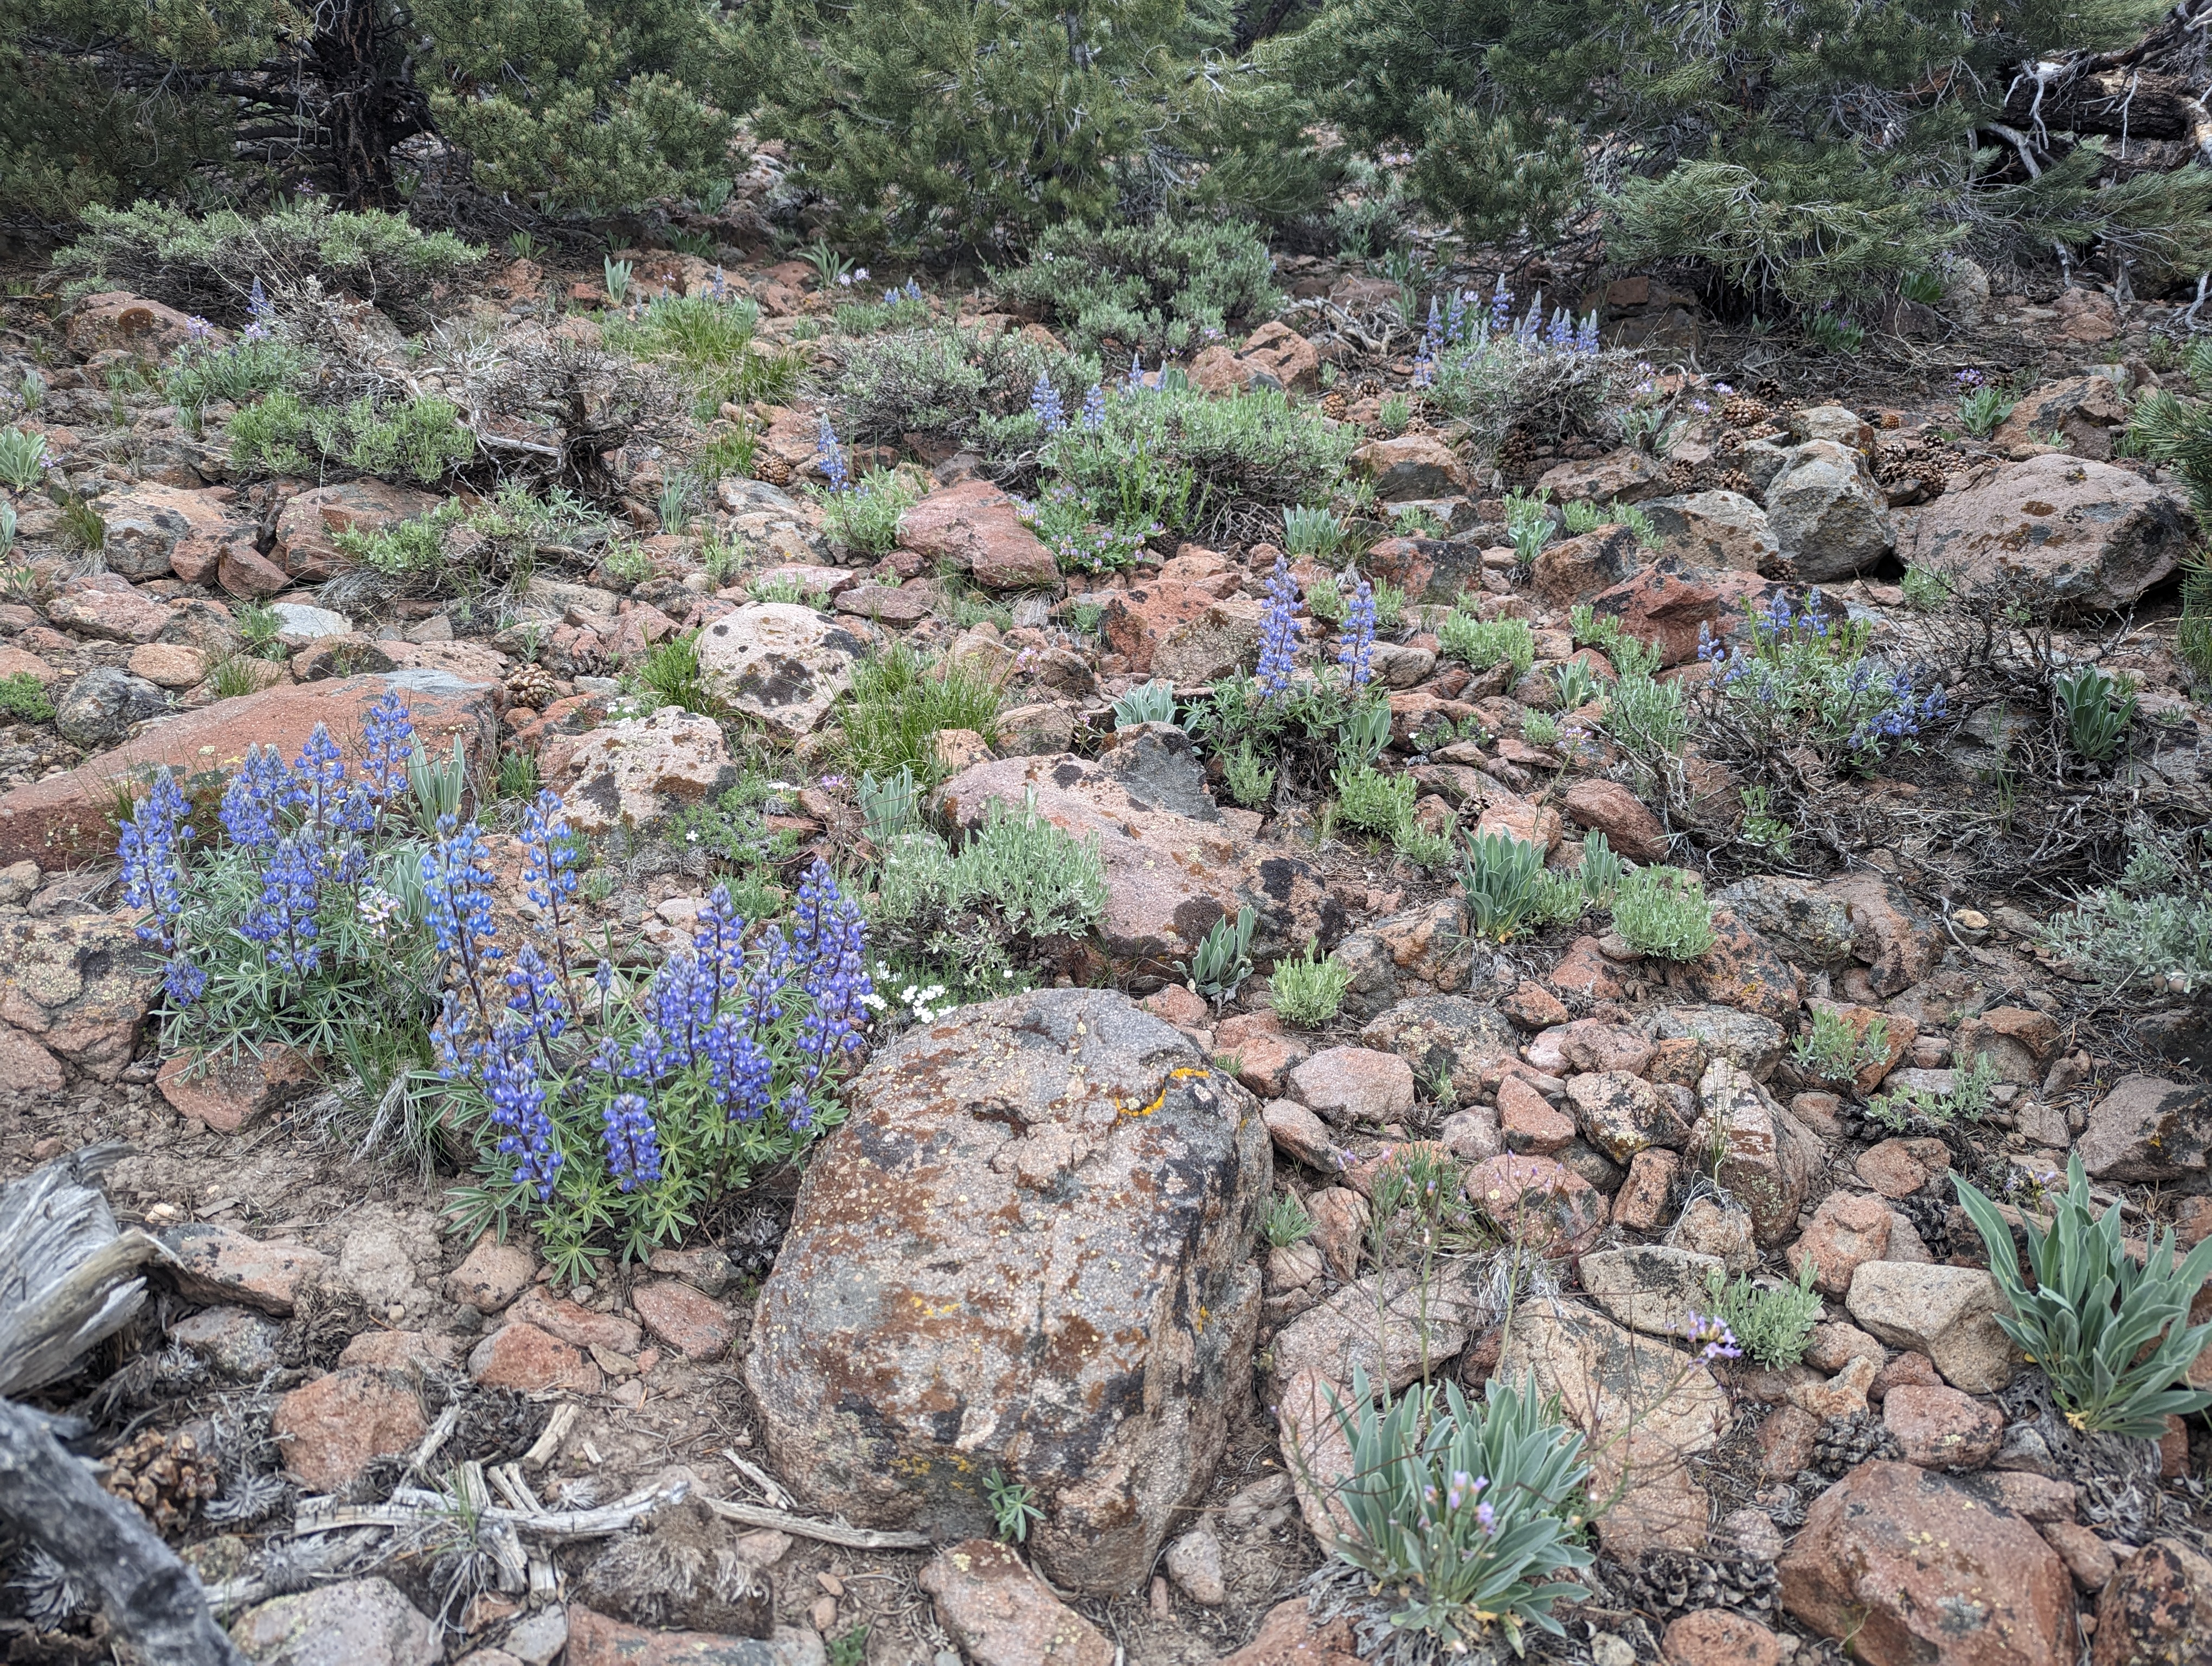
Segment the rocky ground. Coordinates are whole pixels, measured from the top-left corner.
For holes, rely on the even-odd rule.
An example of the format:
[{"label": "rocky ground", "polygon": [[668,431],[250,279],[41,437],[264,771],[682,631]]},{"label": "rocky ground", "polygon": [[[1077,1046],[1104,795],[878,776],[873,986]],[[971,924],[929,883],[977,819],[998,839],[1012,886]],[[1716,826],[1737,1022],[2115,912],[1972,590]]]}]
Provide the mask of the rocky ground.
[{"label": "rocky ground", "polygon": [[[185,319],[134,296],[8,301],[0,368],[38,371],[59,496],[23,496],[0,663],[52,701],[0,734],[0,1178],[95,1141],[126,1141],[107,1192],[175,1252],[142,1319],[50,1401],[91,1417],[107,1440],[106,1478],[183,1550],[256,1662],[667,1662],[1342,1665],[1373,1645],[1307,1596],[1344,1451],[1326,1409],[1358,1366],[1393,1383],[1533,1373],[1601,1450],[1593,1593],[1540,1654],[1609,1666],[1833,1660],[2012,1666],[2212,1660],[2212,1430],[2179,1420],[2155,1446],[2077,1435],[1990,1318],[1999,1298],[1950,1182],[2049,1175],[2075,1151],[2138,1234],[2212,1235],[2197,1009],[2111,995],[2037,950],[2034,934],[2138,811],[2187,816],[2212,755],[2173,638],[2172,578],[2194,536],[2178,483],[2116,448],[2129,395],[2172,373],[2182,311],[2095,293],[1975,295],[1845,362],[1791,354],[1639,277],[1604,292],[1607,327],[1673,379],[1691,426],[1667,459],[1581,442],[1519,448],[1490,479],[1431,425],[1367,438],[1354,468],[1436,523],[1364,557],[1414,603],[1374,659],[1425,824],[1566,847],[1592,827],[1631,860],[1688,859],[1691,812],[1729,783],[1694,775],[1685,799],[1632,790],[1600,727],[1545,745],[1522,737],[1587,602],[1697,679],[1698,637],[1812,584],[1906,657],[1943,646],[1897,586],[1907,562],[2006,579],[2136,679],[2142,715],[2126,761],[2087,779],[2025,779],[1999,823],[1987,763],[2002,702],[1867,778],[1808,786],[1797,860],[1709,857],[1717,945],[1678,964],[1581,927],[1494,945],[1468,935],[1457,886],[1329,826],[1317,800],[1241,811],[1180,728],[1114,728],[1111,698],[1153,677],[1189,694],[1251,660],[1280,520],[1232,516],[1214,546],[1153,550],[1133,574],[1067,579],[972,456],[923,456],[932,487],[880,563],[851,558],[822,532],[811,401],[762,411],[763,480],[724,479],[711,520],[744,566],[710,577],[700,535],[654,530],[657,459],[618,459],[650,575],[617,579],[592,547],[545,547],[503,611],[351,591],[334,533],[403,521],[435,500],[377,481],[230,483],[220,443],[112,374],[182,341]],[[999,738],[948,731],[936,811],[956,829],[1020,798],[1100,843],[1111,891],[1104,922],[1051,987],[885,1034],[805,1175],[777,1175],[642,1264],[562,1286],[532,1247],[443,1231],[445,1176],[358,1151],[311,1062],[281,1055],[201,1077],[162,1055],[147,1015],[159,991],[113,884],[115,782],[157,764],[203,769],[407,690],[421,735],[486,759],[526,757],[622,864],[587,921],[650,953],[696,912],[714,864],[657,830],[729,779],[737,730],[788,748],[792,787],[770,825],[849,862],[863,838],[849,785],[825,778],[823,733],[860,657],[898,638],[978,663],[1007,688]],[[1360,347],[1376,279],[1307,259],[1285,271],[1304,310],[1192,366],[1202,385],[1279,384],[1363,426],[1411,379],[1410,340]],[[1799,1366],[1700,1360],[1680,1341],[1709,1273],[1809,1268],[1826,1309]],[[1279,1020],[1261,976],[1211,1004],[1174,974],[1213,918],[1253,904],[1261,964],[1317,938],[1354,973],[1341,1013],[1317,1030]],[[1413,1148],[1460,1165],[1465,1205],[1435,1255],[1372,1230],[1375,1188]],[[102,1625],[20,1560],[0,1626],[15,1662],[105,1657]],[[1559,500],[1639,504],[1661,547],[1606,524],[1516,566],[1500,489],[1544,482]],[[618,678],[652,646],[691,629],[726,720],[625,706]],[[1535,630],[1531,676],[1453,664],[1421,611],[1462,594]],[[1898,1134],[1863,1114],[1881,1090],[1943,1093],[1980,1056],[2000,1079],[1979,1121]],[[836,368],[805,267],[732,270],[822,378]],[[2039,384],[1986,441],[1956,435],[1955,371],[2032,372]],[[1790,1047],[1817,1011],[1887,1040],[1849,1082],[1810,1076]],[[1018,1458],[1045,1511],[1019,1552],[995,1543],[979,1478]],[[467,302],[503,330],[538,329],[547,273],[519,262]],[[1281,1190],[1303,1199],[1312,1237],[1270,1250],[1255,1228]],[[1510,1244],[1542,1252],[1534,1280],[1498,1276]],[[1031,331],[973,294],[941,310]]]}]

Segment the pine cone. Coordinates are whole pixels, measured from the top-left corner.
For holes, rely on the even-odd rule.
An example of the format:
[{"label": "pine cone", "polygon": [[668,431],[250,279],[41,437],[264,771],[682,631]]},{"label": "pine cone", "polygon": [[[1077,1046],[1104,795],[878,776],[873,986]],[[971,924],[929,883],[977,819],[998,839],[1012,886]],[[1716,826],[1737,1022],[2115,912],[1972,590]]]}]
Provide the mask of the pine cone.
[{"label": "pine cone", "polygon": [[556,690],[554,678],[545,668],[535,663],[523,663],[511,670],[504,681],[512,702],[533,709],[542,709],[556,697]]},{"label": "pine cone", "polygon": [[218,1466],[204,1457],[193,1436],[180,1432],[167,1435],[149,1429],[112,1454],[103,1485],[108,1492],[137,1505],[159,1532],[165,1534],[190,1519],[203,1501],[214,1498],[221,1488]]},{"label": "pine cone", "polygon": [[789,463],[772,452],[762,450],[756,453],[753,472],[757,479],[778,487],[789,485],[794,472]]},{"label": "pine cone", "polygon": [[1516,429],[1507,435],[1498,448],[1496,458],[1497,467],[1510,481],[1527,475],[1534,461],[1535,441],[1524,430]]},{"label": "pine cone", "polygon": [[1756,500],[1758,495],[1748,475],[1738,469],[1723,469],[1710,471],[1705,477],[1705,489],[1731,491]]},{"label": "pine cone", "polygon": [[1662,1618],[1705,1608],[1723,1608],[1755,1615],[1773,1610],[1778,1596],[1778,1577],[1774,1564],[1746,1557],[1659,1549],[1644,1552],[1624,1579],[1625,1593],[1641,1611]]},{"label": "pine cone", "polygon": [[1344,421],[1349,410],[1349,400],[1340,388],[1331,388],[1322,396],[1320,405],[1322,414],[1331,420]]},{"label": "pine cone", "polygon": [[1884,1425],[1869,1414],[1855,1413],[1844,1417],[1828,1420],[1815,1438],[1814,1466],[1824,1476],[1837,1477],[1863,1462],[1880,1458],[1896,1458],[1901,1452],[1896,1438]]},{"label": "pine cone", "polygon": [[1722,418],[1730,426],[1739,428],[1752,428],[1767,422],[1771,415],[1770,409],[1753,397],[1739,395],[1726,401],[1721,408]]}]

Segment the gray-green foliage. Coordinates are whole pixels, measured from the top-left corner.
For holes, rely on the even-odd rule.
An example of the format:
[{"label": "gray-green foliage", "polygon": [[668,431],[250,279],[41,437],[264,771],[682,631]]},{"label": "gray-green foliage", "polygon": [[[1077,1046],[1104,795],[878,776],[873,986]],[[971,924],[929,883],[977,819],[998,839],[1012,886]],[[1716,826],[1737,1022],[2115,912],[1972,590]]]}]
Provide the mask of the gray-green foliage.
[{"label": "gray-green foliage", "polygon": [[1200,994],[1216,1000],[1230,999],[1252,969],[1250,946],[1257,923],[1257,912],[1248,904],[1233,915],[1224,915],[1216,921],[1189,959],[1186,970],[1194,988]]},{"label": "gray-green foliage", "polygon": [[1261,1236],[1271,1247],[1280,1248],[1294,1244],[1311,1236],[1315,1226],[1310,1213],[1296,1193],[1286,1189],[1274,1199],[1261,1218]]},{"label": "gray-green foliage", "polygon": [[441,397],[428,394],[386,403],[365,395],[343,406],[307,406],[292,392],[281,389],[237,411],[226,425],[233,467],[249,474],[285,474],[331,467],[393,481],[427,485],[441,482],[474,459],[474,434],[462,423],[459,408]]},{"label": "gray-green foliage", "polygon": [[1586,1596],[1585,1588],[1554,1576],[1588,1566],[1595,1554],[1584,1543],[1589,1473],[1582,1436],[1565,1423],[1559,1401],[1540,1395],[1533,1378],[1519,1384],[1493,1377],[1483,1402],[1469,1402],[1455,1383],[1416,1387],[1394,1400],[1355,1368],[1350,1396],[1331,1406],[1350,1453],[1346,1478],[1335,1484],[1334,1500],[1349,1516],[1351,1529],[1325,1548],[1358,1570],[1387,1609],[1392,1631],[1417,1634],[1435,1649],[1456,1651],[1483,1646],[1497,1626],[1518,1654],[1528,1627],[1563,1633],[1553,1605]]},{"label": "gray-green foliage", "polygon": [[1315,942],[1302,957],[1280,959],[1268,979],[1272,1009],[1283,1020],[1304,1027],[1315,1027],[1334,1018],[1352,981],[1352,970],[1333,955],[1322,956]]},{"label": "gray-green foliage", "polygon": [[1665,768],[1664,760],[1679,757],[1687,739],[1688,718],[1682,686],[1677,683],[1661,683],[1649,674],[1632,674],[1624,669],[1608,695],[1603,727],[1641,765],[1656,771]]},{"label": "gray-green foliage", "polygon": [[2055,678],[2054,695],[2069,745],[2077,757],[2089,762],[2105,762],[2116,752],[2137,707],[2136,693],[2098,666],[2079,666]]},{"label": "gray-green foliage", "polygon": [[2000,1084],[1996,1069],[1987,1053],[1978,1053],[1972,1059],[1953,1071],[1953,1086],[1943,1094],[1909,1089],[1896,1093],[1875,1095],[1868,1103],[1867,1116],[1878,1125],[1899,1131],[1923,1125],[1942,1128],[1960,1120],[1976,1121],[1990,1109],[1994,1089]]},{"label": "gray-green foliage", "polygon": [[1172,681],[1155,678],[1125,692],[1114,702],[1112,708],[1117,729],[1153,722],[1174,722],[1177,708]]},{"label": "gray-green foliage", "polygon": [[1247,331],[1275,313],[1283,299],[1273,285],[1268,250],[1250,227],[1163,216],[1147,222],[1060,222],[1045,228],[1024,266],[997,277],[1000,294],[1045,307],[1078,350],[1094,351],[1109,337],[1142,355],[1185,354],[1228,332]]},{"label": "gray-green foliage", "polygon": [[1068,410],[1079,408],[1085,392],[1103,374],[1096,362],[1055,351],[1011,331],[988,333],[949,324],[857,340],[844,350],[844,368],[836,392],[842,414],[838,433],[860,441],[899,441],[909,432],[981,442],[982,435],[1027,417],[1030,392],[1041,374],[1051,382]]},{"label": "gray-green foliage", "polygon": [[901,517],[921,496],[921,490],[905,474],[874,468],[842,491],[823,489],[815,495],[822,510],[823,530],[828,536],[857,555],[880,557],[896,546]]},{"label": "gray-green foliage", "polygon": [[1532,842],[1492,831],[1470,840],[1462,858],[1461,884],[1472,927],[1478,934],[1503,941],[1533,926],[1579,914],[1583,900],[1579,888],[1547,872],[1543,850]]},{"label": "gray-green foliage", "polygon": [[2163,1434],[2168,1416],[2212,1408],[2212,1394],[2180,1385],[2185,1371],[2212,1338],[2212,1322],[2192,1327],[2186,1322],[2191,1302],[2212,1273],[2212,1239],[2199,1243],[2185,1257],[2177,1254],[2172,1229],[2162,1230],[2139,1257],[2124,1244],[2120,1207],[2095,1210],[2079,1153],[2069,1156],[2065,1191],[2051,1193],[2052,1214],[2046,1224],[2023,1212],[2021,1223],[2028,1273],[2023,1276],[2011,1228],[1990,1198],[1961,1177],[1954,1180],[1960,1202],[1984,1241],[1993,1276],[2012,1310],[1997,1316],[1998,1325],[2044,1371],[2060,1408],[2075,1428],[2149,1439]]},{"label": "gray-green foliage", "polygon": [[[1105,494],[1140,459],[1149,469],[1188,471],[1189,507],[1179,517],[1155,511],[1170,526],[1189,526],[1238,498],[1284,506],[1322,497],[1333,489],[1358,439],[1347,425],[1333,424],[1273,389],[1248,390],[1218,398],[1180,384],[1141,392],[1117,392],[1109,399],[1103,429],[1093,437],[1072,429],[1053,447],[1052,459],[1061,480],[1082,490]],[[1025,411],[996,429],[1000,444],[1010,449],[1036,442],[1035,422]],[[1067,405],[1072,411],[1080,402],[1080,392]]]},{"label": "gray-green foliage", "polygon": [[1833,1007],[1816,1007],[1810,1025],[1793,1045],[1793,1056],[1802,1070],[1819,1080],[1849,1083],[1866,1067],[1887,1060],[1890,1037],[1887,1018],[1873,1018],[1863,1037]]},{"label": "gray-green foliage", "polygon": [[1534,660],[1534,631],[1525,620],[1511,618],[1485,620],[1455,607],[1437,627],[1443,656],[1460,660],[1479,672],[1504,660],[1511,663],[1515,680],[1526,674]]},{"label": "gray-green foliage", "polygon": [[1818,1267],[1809,1255],[1802,1260],[1797,1281],[1774,1288],[1762,1287],[1743,1274],[1729,1280],[1717,1270],[1709,1274],[1707,1286],[1715,1316],[1728,1326],[1744,1353],[1762,1365],[1781,1369],[1801,1362],[1813,1329],[1822,1314],[1822,1297],[1811,1286]]},{"label": "gray-green foliage", "polygon": [[1711,909],[1698,879],[1680,870],[1662,866],[1638,868],[1621,881],[1611,906],[1615,931],[1638,952],[1679,961],[1694,959],[1711,948],[1716,939]]},{"label": "gray-green foliage", "polygon": [[1339,820],[1358,830],[1393,836],[1412,824],[1416,787],[1410,774],[1379,771],[1370,763],[1340,763],[1334,774]]},{"label": "gray-green foliage", "polygon": [[402,216],[376,211],[342,212],[311,198],[256,217],[228,208],[198,217],[179,209],[143,201],[127,209],[86,206],[78,239],[56,252],[52,264],[70,294],[120,288],[230,327],[250,322],[249,301],[256,280],[279,307],[310,279],[328,293],[349,293],[372,301],[407,324],[428,316],[437,285],[450,283],[480,263],[484,252],[447,232],[422,232]]}]

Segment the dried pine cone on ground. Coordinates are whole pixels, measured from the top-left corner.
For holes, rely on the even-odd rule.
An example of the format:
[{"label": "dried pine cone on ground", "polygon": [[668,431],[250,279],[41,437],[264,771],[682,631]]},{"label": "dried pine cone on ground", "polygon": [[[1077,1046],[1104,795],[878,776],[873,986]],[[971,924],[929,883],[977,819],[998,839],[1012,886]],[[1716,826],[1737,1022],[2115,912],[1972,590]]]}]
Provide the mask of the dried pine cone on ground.
[{"label": "dried pine cone on ground", "polygon": [[1340,388],[1333,387],[1321,396],[1320,405],[1321,412],[1330,420],[1343,421],[1349,411],[1349,400]]},{"label": "dried pine cone on ground", "polygon": [[1769,421],[1772,414],[1767,406],[1756,398],[1745,395],[1739,395],[1728,399],[1721,408],[1722,417],[1730,427],[1747,429],[1758,426]]},{"label": "dried pine cone on ground", "polygon": [[1881,1458],[1896,1458],[1901,1450],[1893,1432],[1869,1413],[1853,1413],[1844,1417],[1828,1420],[1814,1439],[1814,1466],[1822,1474],[1834,1478],[1865,1462]]},{"label": "dried pine cone on ground", "polygon": [[542,709],[556,696],[556,680],[544,667],[534,663],[526,662],[514,666],[505,678],[505,686],[512,702],[533,709]]},{"label": "dried pine cone on ground", "polygon": [[1778,1576],[1773,1563],[1746,1556],[1657,1549],[1647,1551],[1614,1582],[1639,1610],[1664,1618],[1706,1608],[1728,1608],[1753,1616],[1772,1612],[1778,1597]]},{"label": "dried pine cone on ground", "polygon": [[772,485],[781,487],[789,485],[793,477],[793,470],[789,463],[772,452],[763,450],[757,453],[753,470],[754,477]]},{"label": "dried pine cone on ground", "polygon": [[167,1435],[149,1429],[112,1453],[102,1484],[110,1493],[136,1505],[159,1532],[166,1534],[190,1519],[204,1502],[216,1496],[222,1487],[218,1466],[203,1455],[193,1436],[179,1432]]}]

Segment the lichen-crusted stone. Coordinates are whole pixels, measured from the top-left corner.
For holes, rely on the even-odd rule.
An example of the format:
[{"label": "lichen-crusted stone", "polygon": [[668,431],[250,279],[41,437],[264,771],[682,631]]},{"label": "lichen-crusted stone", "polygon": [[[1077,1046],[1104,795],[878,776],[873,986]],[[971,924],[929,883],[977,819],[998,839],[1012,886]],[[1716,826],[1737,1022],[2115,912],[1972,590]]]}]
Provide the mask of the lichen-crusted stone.
[{"label": "lichen-crusted stone", "polygon": [[0,935],[0,1020],[98,1081],[113,1082],[131,1061],[146,1013],[160,986],[161,964],[137,942],[134,927],[126,917],[100,915],[38,918],[17,915]]},{"label": "lichen-crusted stone", "polygon": [[995,1471],[1031,1487],[1043,1515],[1027,1543],[1055,1584],[1083,1591],[1127,1591],[1146,1576],[1176,1513],[1201,1491],[1223,1447],[1231,1395],[1249,1380],[1261,1287],[1249,1250],[1273,1173],[1270,1138],[1253,1097],[1209,1064],[1190,1040],[1117,993],[1067,988],[1006,997],[911,1032],[879,1055],[852,1085],[849,1116],[812,1158],[787,1239],[760,1298],[745,1367],[774,1460],[809,1506],[876,1527],[919,1527],[945,1541],[990,1531],[983,1481]]},{"label": "lichen-crusted stone", "polygon": [[854,667],[866,650],[859,635],[805,606],[789,603],[760,603],[741,607],[708,625],[699,638],[700,670],[707,686],[718,699],[793,738],[812,732],[839,696],[851,688]]},{"label": "lichen-crusted stone", "polygon": [[1794,1231],[1800,1213],[1824,1177],[1826,1152],[1819,1140],[1772,1099],[1746,1071],[1726,1059],[1716,1059],[1707,1068],[1697,1091],[1702,1116],[1691,1131],[1686,1150],[1714,1153],[1713,1170],[1717,1182],[1745,1206],[1751,1216],[1757,1241],[1764,1247],[1775,1247]]}]

